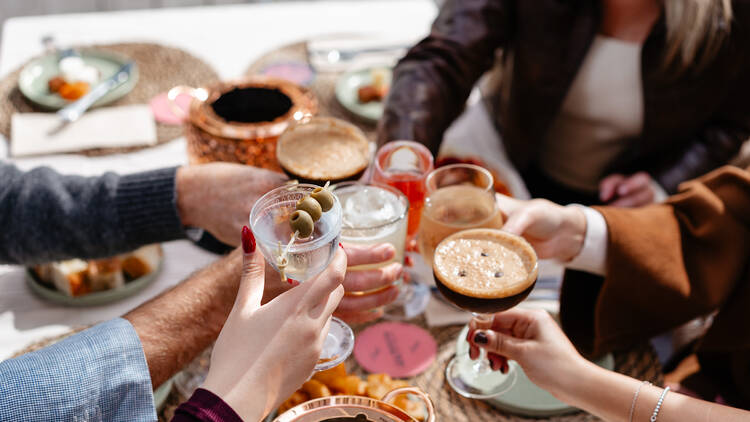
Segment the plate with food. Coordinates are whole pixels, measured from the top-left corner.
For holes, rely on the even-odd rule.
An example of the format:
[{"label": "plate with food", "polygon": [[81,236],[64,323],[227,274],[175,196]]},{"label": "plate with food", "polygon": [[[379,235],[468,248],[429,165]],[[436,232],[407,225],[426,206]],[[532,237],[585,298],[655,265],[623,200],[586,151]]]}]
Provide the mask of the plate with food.
[{"label": "plate with food", "polygon": [[[60,109],[79,99],[101,82],[112,76],[127,63],[132,60],[128,57],[112,52],[95,49],[82,49],[78,52],[74,50],[63,57],[57,53],[51,53],[34,59],[23,68],[19,76],[18,86],[20,91],[28,100],[45,109],[54,110]],[[138,70],[135,64],[127,81],[113,89],[93,104],[94,107],[109,104],[121,98],[130,92],[137,83],[138,75]]]},{"label": "plate with food", "polygon": [[27,284],[34,293],[47,300],[69,306],[96,306],[116,301],[133,295],[141,290],[154,280],[161,268],[163,253],[159,244],[142,247],[134,251],[109,258],[93,260],[74,259],[50,263],[27,268]]},{"label": "plate with food", "polygon": [[356,116],[371,122],[377,122],[383,114],[384,102],[390,88],[392,77],[392,71],[390,67],[384,66],[375,66],[345,73],[338,79],[335,90],[336,99],[343,107]]}]

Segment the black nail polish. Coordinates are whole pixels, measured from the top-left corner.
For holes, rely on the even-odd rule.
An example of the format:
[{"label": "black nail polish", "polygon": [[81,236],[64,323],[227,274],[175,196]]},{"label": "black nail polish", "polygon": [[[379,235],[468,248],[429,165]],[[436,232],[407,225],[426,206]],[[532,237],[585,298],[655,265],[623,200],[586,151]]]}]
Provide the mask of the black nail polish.
[{"label": "black nail polish", "polygon": [[488,339],[485,333],[481,332],[477,332],[474,337],[474,342],[478,344],[486,344],[488,343]]},{"label": "black nail polish", "polygon": [[492,370],[496,370],[495,366],[495,362],[492,359],[488,358],[488,361],[489,365]]}]

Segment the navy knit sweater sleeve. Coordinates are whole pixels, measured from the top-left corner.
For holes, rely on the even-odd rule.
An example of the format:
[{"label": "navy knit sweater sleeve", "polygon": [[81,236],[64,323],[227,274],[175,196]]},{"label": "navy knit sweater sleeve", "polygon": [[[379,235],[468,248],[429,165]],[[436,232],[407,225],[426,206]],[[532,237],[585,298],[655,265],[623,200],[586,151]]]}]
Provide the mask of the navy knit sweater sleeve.
[{"label": "navy knit sweater sleeve", "polygon": [[11,164],[0,162],[0,263],[31,264],[76,257],[83,258],[107,257],[148,244],[167,241],[184,237],[184,231],[177,211],[175,181],[176,167],[127,175],[108,173],[98,177],[65,176],[43,166],[24,173]]}]

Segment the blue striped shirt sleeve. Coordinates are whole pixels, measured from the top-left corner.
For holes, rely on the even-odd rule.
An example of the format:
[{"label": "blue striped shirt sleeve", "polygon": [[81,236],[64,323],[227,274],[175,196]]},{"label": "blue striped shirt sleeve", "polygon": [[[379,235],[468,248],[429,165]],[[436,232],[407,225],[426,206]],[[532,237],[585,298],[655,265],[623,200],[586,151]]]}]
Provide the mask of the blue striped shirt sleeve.
[{"label": "blue striped shirt sleeve", "polygon": [[156,416],[150,375],[140,341],[132,325],[121,317],[97,325],[41,350],[29,353],[0,363],[0,421],[156,421]]}]

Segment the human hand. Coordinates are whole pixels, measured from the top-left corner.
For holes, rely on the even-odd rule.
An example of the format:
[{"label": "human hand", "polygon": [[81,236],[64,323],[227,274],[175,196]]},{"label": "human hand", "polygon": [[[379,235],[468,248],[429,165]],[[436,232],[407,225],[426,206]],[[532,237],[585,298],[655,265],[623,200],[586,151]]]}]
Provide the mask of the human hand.
[{"label": "human hand", "polygon": [[[403,266],[395,262],[379,268],[366,270],[347,270],[343,284],[347,293],[341,301],[334,315],[350,323],[359,323],[373,320],[382,316],[382,307],[392,302],[398,297],[399,289],[392,284],[404,275]],[[341,243],[346,254],[349,268],[361,265],[370,265],[390,261],[395,256],[396,250],[391,244],[385,243],[374,245],[362,245],[347,243]],[[283,284],[278,273],[269,266],[266,272],[266,281],[263,301],[264,303],[295,286],[295,280]],[[351,292],[365,292],[374,290],[373,294],[362,295],[351,294]]]},{"label": "human hand", "polygon": [[493,368],[498,369],[500,366],[498,361],[507,358],[517,361],[532,382],[560,398],[569,380],[582,374],[589,362],[582,358],[551,316],[545,310],[515,308],[494,315],[490,329],[478,329],[477,321],[473,319],[470,325],[471,338],[470,343],[473,348],[478,347],[484,348],[488,352]]},{"label": "human hand", "polygon": [[599,185],[600,190],[599,195],[601,201],[615,207],[637,207],[650,204],[655,201],[656,195],[651,176],[645,172],[639,172],[629,176],[618,174],[612,174],[604,178]]},{"label": "human hand", "polygon": [[496,198],[498,206],[505,217],[505,223],[502,230],[524,237],[532,246],[540,259],[557,259],[564,262],[568,261],[577,256],[583,245],[586,232],[586,218],[583,212],[577,207],[564,207],[543,199],[535,199],[527,201],[520,200],[497,194]]},{"label": "human hand", "polygon": [[257,199],[268,191],[282,184],[287,179],[283,174],[250,166],[230,163],[210,163],[198,165],[185,166],[178,169],[176,179],[177,207],[183,225],[200,227],[208,231],[224,243],[235,246],[239,245],[241,229],[246,224],[253,205]]},{"label": "human hand", "polygon": [[309,377],[320,355],[332,314],[344,294],[342,283],[346,267],[346,255],[339,247],[331,264],[317,277],[286,292],[261,306],[264,282],[264,261],[261,253],[255,250],[255,242],[251,232],[245,226],[242,237],[244,256],[242,279],[234,306],[214,346],[207,378],[202,387],[219,396],[233,408],[243,420],[260,420],[289,396]]}]

